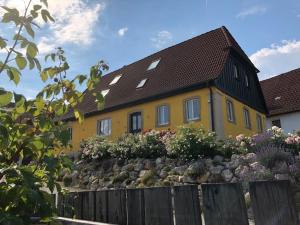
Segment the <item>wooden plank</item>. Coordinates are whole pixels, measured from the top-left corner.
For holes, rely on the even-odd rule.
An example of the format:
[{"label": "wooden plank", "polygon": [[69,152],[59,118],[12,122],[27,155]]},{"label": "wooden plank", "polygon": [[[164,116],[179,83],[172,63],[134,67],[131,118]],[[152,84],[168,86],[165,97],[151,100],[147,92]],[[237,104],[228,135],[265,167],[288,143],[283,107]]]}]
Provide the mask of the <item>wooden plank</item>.
[{"label": "wooden plank", "polygon": [[144,193],[143,189],[127,189],[127,208],[128,224],[133,225],[145,225],[145,221],[144,202]]},{"label": "wooden plank", "polygon": [[62,194],[58,194],[57,205],[57,210],[58,216],[63,216],[64,214],[64,208],[63,203],[64,199],[63,201],[63,196]]},{"label": "wooden plank", "polygon": [[297,214],[293,198],[289,181],[260,181],[258,182],[250,182],[250,194],[254,217],[256,225],[264,225],[268,224],[275,225],[297,225],[298,223]]},{"label": "wooden plank", "polygon": [[78,193],[81,195],[82,199],[82,218],[80,218],[84,220],[95,221],[95,192],[93,191],[87,191],[83,192]]},{"label": "wooden plank", "polygon": [[230,183],[226,184],[205,184],[201,185],[202,189],[203,197],[203,207],[204,213],[205,225],[248,225],[248,221],[246,208],[243,194],[241,185],[237,183]]},{"label": "wooden plank", "polygon": [[108,222],[108,199],[107,191],[103,190],[105,191],[97,191],[95,194],[95,199],[96,197],[95,204],[95,220],[99,222]]},{"label": "wooden plank", "polygon": [[111,190],[107,191],[108,199],[108,223],[111,223],[121,225],[127,225],[127,221],[126,202],[126,191],[122,189],[118,190]]},{"label": "wooden plank", "polygon": [[200,203],[198,193],[198,187],[195,185],[191,185],[189,186],[178,186],[174,187],[174,199],[175,217],[176,225],[202,225],[201,216]]},{"label": "wooden plank", "polygon": [[171,189],[168,187],[164,187],[160,188],[150,188],[144,189],[145,212],[145,225],[174,225],[173,216],[172,202],[171,195]]},{"label": "wooden plank", "polygon": [[71,193],[65,194],[63,199],[64,199],[63,203],[64,209],[64,217],[71,218],[73,218],[74,214],[74,198],[76,194],[73,192],[69,192]]}]

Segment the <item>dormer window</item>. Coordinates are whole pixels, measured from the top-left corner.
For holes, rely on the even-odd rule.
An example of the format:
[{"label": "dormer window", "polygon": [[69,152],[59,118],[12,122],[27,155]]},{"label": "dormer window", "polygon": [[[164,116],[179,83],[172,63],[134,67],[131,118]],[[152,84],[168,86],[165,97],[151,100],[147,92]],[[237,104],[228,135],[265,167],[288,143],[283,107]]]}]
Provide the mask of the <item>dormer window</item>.
[{"label": "dormer window", "polygon": [[138,89],[143,87],[147,81],[148,79],[147,78],[142,80],[141,80],[137,86],[136,88]]},{"label": "dormer window", "polygon": [[109,93],[110,89],[105,89],[107,90],[102,90],[101,93],[104,98],[108,93]]},{"label": "dormer window", "polygon": [[234,78],[238,79],[239,78],[239,74],[238,67],[237,65],[234,65]]},{"label": "dormer window", "polygon": [[122,74],[121,74],[119,75],[118,75],[111,81],[109,85],[113,85],[117,83],[120,79],[122,76]]},{"label": "dormer window", "polygon": [[148,71],[156,68],[160,61],[160,59],[157,59],[153,61],[152,62],[149,66],[147,70],[148,70]]},{"label": "dormer window", "polygon": [[246,87],[249,87],[249,78],[247,74],[245,76],[245,81]]}]

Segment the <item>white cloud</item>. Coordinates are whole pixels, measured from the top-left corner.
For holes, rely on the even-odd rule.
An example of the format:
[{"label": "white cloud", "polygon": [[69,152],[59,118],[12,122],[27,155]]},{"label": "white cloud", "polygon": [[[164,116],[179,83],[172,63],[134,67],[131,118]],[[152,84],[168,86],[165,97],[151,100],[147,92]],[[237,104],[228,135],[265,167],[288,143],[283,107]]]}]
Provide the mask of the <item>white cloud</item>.
[{"label": "white cloud", "polygon": [[46,37],[42,37],[40,40],[40,41],[37,46],[39,50],[39,54],[46,54],[52,52],[54,52],[55,48],[59,46],[56,46],[53,42],[52,44],[50,39]]},{"label": "white cloud", "polygon": [[288,71],[300,67],[300,60],[299,62],[300,54],[300,41],[296,40],[284,40],[279,44],[273,44],[267,48],[263,48],[258,51],[250,56],[251,60],[254,64],[261,72],[259,75],[260,80],[266,79],[271,77]]},{"label": "white cloud", "polygon": [[[55,19],[55,23],[49,23],[50,29],[49,35],[45,38],[39,39],[39,45],[46,48],[46,45],[60,45],[68,43],[79,45],[88,45],[92,43],[94,39],[94,33],[95,27],[100,16],[105,7],[104,3],[98,1],[74,0],[52,0],[48,2],[49,6],[48,9],[50,13]],[[0,0],[0,4],[6,5],[10,7],[15,7],[22,11],[24,10],[24,6],[23,1],[19,0]],[[39,0],[33,0],[32,5],[37,4],[35,3],[41,4]],[[38,20],[39,24],[43,26],[42,20]],[[43,51],[45,52],[45,48]]]},{"label": "white cloud", "polygon": [[128,27],[124,27],[118,30],[118,35],[121,37],[123,37],[128,30]]},{"label": "white cloud", "polygon": [[162,48],[163,47],[172,41],[173,37],[172,33],[168,31],[165,30],[163,31],[158,32],[156,36],[152,38],[151,37],[152,44],[153,42],[154,47],[158,48]]},{"label": "white cloud", "polygon": [[267,8],[263,6],[253,6],[253,7],[246,9],[238,13],[236,17],[239,18],[243,18],[249,16],[255,15],[259,15],[264,14],[267,10]]}]

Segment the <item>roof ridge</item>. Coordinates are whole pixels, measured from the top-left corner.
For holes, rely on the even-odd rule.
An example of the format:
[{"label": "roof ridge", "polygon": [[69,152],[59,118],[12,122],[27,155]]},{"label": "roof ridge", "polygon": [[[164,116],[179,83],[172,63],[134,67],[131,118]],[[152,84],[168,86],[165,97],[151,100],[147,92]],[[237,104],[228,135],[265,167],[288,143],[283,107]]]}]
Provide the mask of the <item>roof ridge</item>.
[{"label": "roof ridge", "polygon": [[228,45],[228,46],[232,46],[233,45],[229,39],[228,34],[229,31],[228,30],[225,26],[222,26],[221,29],[225,37],[226,41]]},{"label": "roof ridge", "polygon": [[300,68],[298,68],[285,72],[281,73],[275,76],[262,80],[259,82],[264,82],[269,80],[277,78],[288,75],[291,73],[293,73],[299,71],[300,71]]}]

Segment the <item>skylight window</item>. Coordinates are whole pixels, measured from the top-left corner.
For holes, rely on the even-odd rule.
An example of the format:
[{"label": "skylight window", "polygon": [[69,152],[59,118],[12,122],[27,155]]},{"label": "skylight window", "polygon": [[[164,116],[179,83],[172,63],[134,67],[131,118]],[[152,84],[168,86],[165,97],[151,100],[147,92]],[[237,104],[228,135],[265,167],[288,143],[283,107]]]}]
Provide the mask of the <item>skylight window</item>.
[{"label": "skylight window", "polygon": [[144,86],[148,79],[145,79],[141,80],[139,84],[138,84],[136,88],[139,89],[137,88],[142,88]]},{"label": "skylight window", "polygon": [[111,81],[109,85],[113,85],[117,83],[122,76],[122,74],[118,75]]},{"label": "skylight window", "polygon": [[108,94],[110,90],[108,89],[104,90],[102,90],[101,93],[104,98],[107,94]]},{"label": "skylight window", "polygon": [[160,59],[157,59],[153,61],[149,66],[147,70],[148,70],[148,71],[156,68],[160,61]]}]

